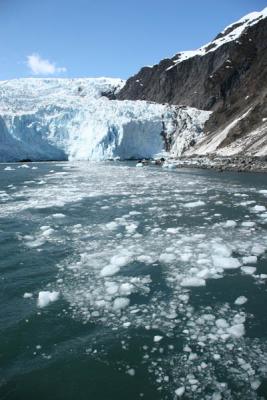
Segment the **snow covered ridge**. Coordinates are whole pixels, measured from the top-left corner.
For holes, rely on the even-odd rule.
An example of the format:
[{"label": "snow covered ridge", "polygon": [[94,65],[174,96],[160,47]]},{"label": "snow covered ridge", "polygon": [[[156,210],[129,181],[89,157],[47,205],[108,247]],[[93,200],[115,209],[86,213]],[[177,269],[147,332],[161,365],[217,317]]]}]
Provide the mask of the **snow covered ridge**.
[{"label": "snow covered ridge", "polygon": [[30,78],[0,82],[0,162],[15,161],[27,158],[33,160],[101,160],[117,158],[123,159],[138,158],[150,158],[164,150],[165,143],[164,139],[168,138],[177,147],[177,151],[181,152],[189,146],[190,138],[196,141],[201,137],[204,124],[211,113],[189,108],[157,104],[143,101],[124,101],[108,100],[107,95],[114,94],[124,86],[125,82],[119,79],[103,78],[68,79],[34,79]]},{"label": "snow covered ridge", "polygon": [[166,69],[169,70],[171,69],[181,62],[193,57],[198,56],[203,56],[210,52],[217,50],[218,48],[226,43],[233,41],[238,41],[238,39],[245,31],[249,27],[259,22],[259,20],[263,19],[267,17],[267,7],[260,12],[253,12],[243,17],[239,20],[232,24],[228,26],[211,42],[207,44],[196,50],[189,51],[185,51],[181,52],[174,56],[174,65]]}]

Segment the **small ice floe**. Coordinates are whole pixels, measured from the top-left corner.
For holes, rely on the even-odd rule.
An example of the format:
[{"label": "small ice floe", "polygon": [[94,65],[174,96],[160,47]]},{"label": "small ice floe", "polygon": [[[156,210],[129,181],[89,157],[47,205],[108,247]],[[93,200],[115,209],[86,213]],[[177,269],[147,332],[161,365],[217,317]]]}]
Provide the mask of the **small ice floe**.
[{"label": "small ice floe", "polygon": [[243,264],[255,264],[257,261],[257,256],[245,256],[241,258],[243,259],[242,260]]},{"label": "small ice floe", "polygon": [[237,224],[236,221],[232,220],[227,220],[224,225],[227,229],[228,228],[236,227]]},{"label": "small ice floe", "polygon": [[244,274],[249,275],[253,275],[256,271],[256,267],[247,266],[243,266],[242,268],[241,266],[241,270]]},{"label": "small ice floe", "polygon": [[174,169],[176,168],[176,165],[173,163],[167,163],[165,162],[162,166],[163,168]]},{"label": "small ice floe", "polygon": [[26,164],[22,164],[22,165],[17,168],[31,168]]},{"label": "small ice floe", "polygon": [[157,335],[155,335],[153,339],[153,340],[155,343],[160,342],[163,338],[163,336]]},{"label": "small ice floe", "polygon": [[133,376],[131,377],[135,376],[135,370],[132,368],[131,368],[127,370],[126,373],[131,376]]},{"label": "small ice floe", "polygon": [[124,297],[119,297],[115,299],[113,305],[113,309],[116,311],[120,311],[125,308],[129,306],[130,300],[128,298]]},{"label": "small ice floe", "polygon": [[143,167],[144,166],[142,162],[138,162],[136,165],[136,167]]},{"label": "small ice floe", "polygon": [[241,338],[245,333],[245,328],[243,323],[241,323],[232,326],[227,329],[227,331],[232,337],[237,338]]},{"label": "small ice floe", "polygon": [[235,300],[234,304],[238,305],[242,305],[246,303],[248,299],[244,296],[240,296]]},{"label": "small ice floe", "polygon": [[49,303],[57,301],[59,297],[59,292],[53,291],[52,292],[48,291],[40,291],[38,297],[37,303],[38,307],[42,308],[47,306]]},{"label": "small ice floe", "polygon": [[60,213],[56,213],[51,215],[53,216],[51,217],[59,219],[61,218],[65,218],[67,216],[64,214]]},{"label": "small ice floe", "polygon": [[179,233],[177,232],[181,229],[179,228],[168,228],[166,231],[167,233],[174,234]]},{"label": "small ice floe", "polygon": [[206,204],[203,201],[199,200],[200,201],[191,202],[184,204],[184,207],[189,208],[193,208],[203,206]]},{"label": "small ice floe", "polygon": [[242,227],[253,227],[257,224],[255,222],[251,221],[246,221],[241,223]]},{"label": "small ice floe", "polygon": [[181,286],[184,287],[202,287],[206,285],[206,283],[205,279],[197,278],[193,277],[189,278],[184,278],[181,282]]},{"label": "small ice floe", "polygon": [[25,292],[23,296],[23,298],[27,299],[28,298],[32,298],[33,294],[28,292]]},{"label": "small ice floe", "polygon": [[185,392],[185,387],[183,386],[180,387],[175,390],[175,395],[179,397],[182,397]]},{"label": "small ice floe", "polygon": [[255,205],[252,209],[253,211],[259,213],[257,212],[262,212],[266,211],[266,207],[261,205]]},{"label": "small ice floe", "polygon": [[14,171],[15,169],[9,166],[8,166],[3,169],[6,171]]},{"label": "small ice floe", "polygon": [[267,195],[267,190],[263,189],[264,190],[259,190],[259,193],[262,194]]},{"label": "small ice floe", "polygon": [[226,257],[218,255],[213,255],[215,256],[212,256],[214,266],[217,268],[228,269],[236,269],[240,267],[241,265],[241,263],[236,259],[232,257]]}]

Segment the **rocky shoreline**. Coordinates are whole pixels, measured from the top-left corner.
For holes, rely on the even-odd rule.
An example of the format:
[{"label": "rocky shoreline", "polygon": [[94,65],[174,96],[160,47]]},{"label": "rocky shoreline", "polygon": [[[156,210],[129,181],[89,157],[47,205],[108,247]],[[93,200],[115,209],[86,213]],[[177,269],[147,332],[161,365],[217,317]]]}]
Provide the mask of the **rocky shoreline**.
[{"label": "rocky shoreline", "polygon": [[232,157],[204,156],[193,156],[191,157],[169,158],[165,159],[163,158],[155,160],[139,160],[136,166],[144,166],[149,164],[160,165],[164,168],[174,169],[175,168],[191,168],[208,169],[212,169],[216,170],[220,172],[228,171],[243,172],[256,172],[267,173],[267,157],[238,156]]}]

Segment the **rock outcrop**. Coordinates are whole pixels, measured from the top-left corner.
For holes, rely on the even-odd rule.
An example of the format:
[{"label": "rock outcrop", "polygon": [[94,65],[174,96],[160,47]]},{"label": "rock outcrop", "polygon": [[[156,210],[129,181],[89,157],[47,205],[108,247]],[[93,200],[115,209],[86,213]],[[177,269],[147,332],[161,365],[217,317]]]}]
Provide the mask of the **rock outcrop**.
[{"label": "rock outcrop", "polygon": [[[249,14],[236,23],[228,27],[210,43],[195,51],[179,53],[172,58],[163,60],[158,64],[151,67],[144,67],[134,76],[129,79],[117,96],[118,99],[144,100],[195,107],[199,109],[213,111],[212,115],[205,126],[205,137],[200,144],[190,149],[190,153],[202,154],[215,153],[226,155],[240,153],[254,155],[267,155],[267,8],[261,12]],[[211,141],[213,146],[208,146]]]}]

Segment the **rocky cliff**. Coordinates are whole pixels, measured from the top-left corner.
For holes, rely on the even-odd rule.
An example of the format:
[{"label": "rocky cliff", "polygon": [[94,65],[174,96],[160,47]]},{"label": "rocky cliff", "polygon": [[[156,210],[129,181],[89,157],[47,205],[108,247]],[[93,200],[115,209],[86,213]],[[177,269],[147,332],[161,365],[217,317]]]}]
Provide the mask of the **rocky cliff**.
[{"label": "rocky cliff", "polygon": [[118,99],[147,100],[163,103],[184,105],[214,112],[205,127],[205,136],[202,141],[188,151],[188,155],[197,154],[218,154],[222,155],[241,154],[247,154],[261,156],[267,156],[267,8],[260,12],[251,13],[235,23],[229,26],[210,43],[195,51],[179,53],[169,59],[165,59],[152,67],[144,67],[134,76],[129,79],[118,95]]}]

